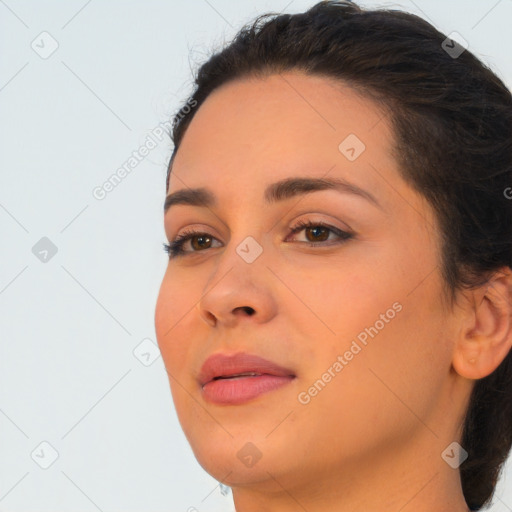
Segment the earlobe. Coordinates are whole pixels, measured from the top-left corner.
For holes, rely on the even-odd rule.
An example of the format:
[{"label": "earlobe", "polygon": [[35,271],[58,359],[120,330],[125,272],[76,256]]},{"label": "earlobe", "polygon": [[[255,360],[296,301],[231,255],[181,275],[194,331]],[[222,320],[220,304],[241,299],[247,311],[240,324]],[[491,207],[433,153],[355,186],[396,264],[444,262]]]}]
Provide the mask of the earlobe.
[{"label": "earlobe", "polygon": [[506,267],[497,273],[483,286],[470,292],[470,299],[464,313],[465,325],[461,328],[455,346],[452,364],[456,372],[464,378],[476,380],[486,377],[492,373],[506,357],[512,348],[512,272],[510,268]]}]

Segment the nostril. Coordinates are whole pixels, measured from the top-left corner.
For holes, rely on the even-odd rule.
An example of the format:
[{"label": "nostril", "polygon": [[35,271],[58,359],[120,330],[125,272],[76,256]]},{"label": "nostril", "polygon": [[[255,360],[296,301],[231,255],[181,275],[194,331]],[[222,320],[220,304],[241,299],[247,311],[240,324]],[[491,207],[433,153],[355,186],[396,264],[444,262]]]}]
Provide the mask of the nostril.
[{"label": "nostril", "polygon": [[238,308],[236,309],[241,309],[245,311],[247,314],[251,315],[255,312],[253,308],[245,306],[245,307]]}]

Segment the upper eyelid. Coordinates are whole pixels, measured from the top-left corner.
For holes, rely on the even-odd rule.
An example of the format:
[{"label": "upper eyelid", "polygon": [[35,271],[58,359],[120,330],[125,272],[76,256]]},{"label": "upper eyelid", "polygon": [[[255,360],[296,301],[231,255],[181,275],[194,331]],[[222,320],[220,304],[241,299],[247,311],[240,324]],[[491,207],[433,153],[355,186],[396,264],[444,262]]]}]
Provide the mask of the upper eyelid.
[{"label": "upper eyelid", "polygon": [[[287,236],[292,236],[312,226],[322,226],[329,230],[337,236],[342,236],[335,232],[338,231],[344,234],[355,235],[354,231],[349,228],[338,227],[324,220],[307,219],[303,219],[295,222],[292,226],[288,227],[289,232]],[[205,230],[194,227],[189,227],[184,230],[184,232],[172,237],[171,242],[176,241],[183,241],[183,243],[189,242],[192,237],[204,235],[209,236],[220,242],[220,238],[211,233],[210,228],[205,229]]]},{"label": "upper eyelid", "polygon": [[[329,214],[320,212],[304,213],[299,215],[293,222],[288,222],[283,226],[284,231],[293,229],[301,223],[308,223],[325,224],[329,227],[351,233],[355,231],[346,223],[341,221],[340,219],[336,220],[332,220],[321,218],[311,217],[311,215],[323,215],[332,216]],[[220,233],[217,229],[210,226],[205,228],[196,226],[200,223],[193,223],[178,230],[183,232],[194,231],[215,236],[214,233]],[[265,231],[264,234],[265,234],[276,229],[277,223],[274,223],[270,230]],[[179,237],[180,233],[179,232],[171,238],[174,239]],[[304,214],[309,216],[304,218]],[[336,225],[340,223],[343,225]]]}]

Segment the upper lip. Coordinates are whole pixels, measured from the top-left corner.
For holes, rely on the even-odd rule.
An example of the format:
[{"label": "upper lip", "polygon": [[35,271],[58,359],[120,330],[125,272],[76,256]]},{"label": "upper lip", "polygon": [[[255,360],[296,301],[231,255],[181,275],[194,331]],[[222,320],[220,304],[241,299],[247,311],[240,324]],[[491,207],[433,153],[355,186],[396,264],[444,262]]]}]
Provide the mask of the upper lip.
[{"label": "upper lip", "polygon": [[291,369],[283,367],[271,361],[256,355],[240,352],[231,355],[222,353],[217,353],[208,357],[201,368],[199,376],[199,381],[202,387],[216,377],[222,377],[236,375],[241,373],[250,372],[280,376],[287,376],[296,377]]}]

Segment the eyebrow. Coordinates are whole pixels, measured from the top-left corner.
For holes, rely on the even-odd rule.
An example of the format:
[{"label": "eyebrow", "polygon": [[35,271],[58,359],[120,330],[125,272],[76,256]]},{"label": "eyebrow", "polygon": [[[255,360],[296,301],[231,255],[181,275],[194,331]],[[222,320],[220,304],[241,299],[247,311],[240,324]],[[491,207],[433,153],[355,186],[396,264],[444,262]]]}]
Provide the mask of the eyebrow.
[{"label": "eyebrow", "polygon": [[[269,205],[301,195],[317,191],[328,190],[334,190],[355,195],[364,198],[382,210],[382,207],[375,197],[369,192],[343,179],[333,178],[317,178],[293,177],[284,179],[272,184],[268,185],[264,194],[265,203]],[[208,208],[217,206],[217,199],[213,192],[209,189],[203,187],[201,188],[185,188],[172,193],[167,196],[164,203],[164,215],[173,205],[187,205],[204,207]]]}]

